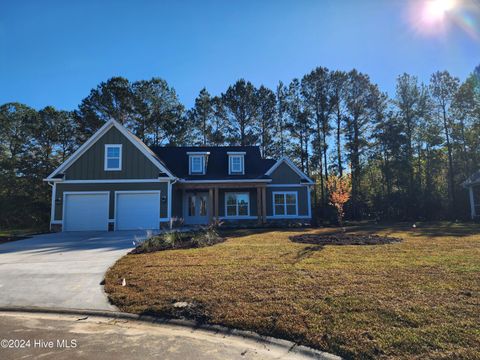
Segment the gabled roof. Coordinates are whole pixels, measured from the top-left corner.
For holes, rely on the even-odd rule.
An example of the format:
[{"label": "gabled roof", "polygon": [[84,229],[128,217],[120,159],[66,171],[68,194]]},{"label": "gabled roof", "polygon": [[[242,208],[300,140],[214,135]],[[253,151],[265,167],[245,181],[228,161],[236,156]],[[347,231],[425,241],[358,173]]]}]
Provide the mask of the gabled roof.
[{"label": "gabled roof", "polygon": [[479,170],[469,177],[462,185],[465,187],[469,187],[475,185],[480,184],[480,170]]},{"label": "gabled roof", "polygon": [[66,170],[98,140],[109,130],[114,127],[118,130],[139,150],[163,173],[168,177],[174,179],[175,177],[158,156],[150,149],[137,137],[115,120],[112,119],[108,121],[99,129],[64,162],[43,181],[55,181],[62,177],[59,175]]},{"label": "gabled roof", "polygon": [[306,182],[310,184],[314,184],[313,180],[311,179],[296,166],[291,160],[284,156],[284,157],[280,158],[275,164],[268,169],[265,174],[269,176],[283,163],[287,164],[290,168],[300,176]]},{"label": "gabled roof", "polygon": [[[177,177],[187,180],[223,180],[270,179],[265,174],[268,169],[275,163],[275,160],[269,159],[262,159],[259,147],[255,146],[213,146],[209,147],[151,147],[155,153]],[[203,175],[189,175],[189,154],[196,153],[209,153],[207,162],[206,173]],[[245,153],[245,172],[241,175],[229,175],[228,170],[229,163],[228,158],[228,153]]]}]

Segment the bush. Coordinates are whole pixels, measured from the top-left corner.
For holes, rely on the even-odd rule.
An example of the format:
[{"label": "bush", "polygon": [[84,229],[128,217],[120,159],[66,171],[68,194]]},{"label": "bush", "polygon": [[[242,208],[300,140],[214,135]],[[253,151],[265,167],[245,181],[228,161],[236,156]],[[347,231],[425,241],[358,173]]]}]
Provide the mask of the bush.
[{"label": "bush", "polygon": [[173,249],[200,248],[201,247],[211,246],[224,241],[224,240],[218,233],[214,227],[210,227],[206,228],[202,228],[185,232],[177,231],[170,231],[159,235],[153,236],[139,244],[131,253],[134,254],[148,253],[158,251]]}]

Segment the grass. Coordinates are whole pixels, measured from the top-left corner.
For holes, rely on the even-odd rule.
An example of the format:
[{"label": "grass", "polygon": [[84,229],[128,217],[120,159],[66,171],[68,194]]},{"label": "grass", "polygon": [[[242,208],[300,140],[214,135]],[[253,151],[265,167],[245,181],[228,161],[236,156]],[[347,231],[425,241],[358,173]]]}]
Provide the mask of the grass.
[{"label": "grass", "polygon": [[0,229],[0,244],[2,243],[24,239],[30,236],[31,235],[39,233],[44,231],[43,229],[33,228],[24,228],[22,229]]},{"label": "grass", "polygon": [[[422,224],[416,229],[401,225],[350,228],[348,232],[388,235],[403,238],[401,243],[371,246],[327,246],[321,247],[290,242],[289,236],[303,233],[331,233],[332,229],[310,230],[267,230],[230,232],[226,242],[207,248],[165,251],[156,253],[124,256],[107,272],[105,288],[112,302],[124,311],[135,313],[153,313],[170,316],[175,315],[173,303],[183,301],[198,305],[191,315],[209,322],[283,338],[349,358],[462,359],[480,359],[480,226],[472,224],[441,224]],[[127,287],[120,286],[123,278],[127,280]]]}]

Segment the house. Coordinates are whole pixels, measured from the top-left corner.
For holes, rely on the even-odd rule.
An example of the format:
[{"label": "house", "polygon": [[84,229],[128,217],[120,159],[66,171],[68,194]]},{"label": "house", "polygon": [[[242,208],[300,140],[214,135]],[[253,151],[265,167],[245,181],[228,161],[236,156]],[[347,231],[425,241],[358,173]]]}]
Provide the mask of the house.
[{"label": "house", "polygon": [[72,155],[45,179],[52,187],[51,230],[58,231],[155,229],[172,225],[175,219],[183,219],[184,224],[208,224],[218,219],[226,222],[239,223],[258,223],[294,221],[308,222],[311,218],[310,188],[314,183],[287,158],[283,157],[277,161],[262,158],[258,146],[194,147],[149,147],[114,119],[106,123]]},{"label": "house", "polygon": [[464,182],[463,185],[469,192],[470,211],[472,220],[477,218],[480,217],[480,171],[477,171]]}]

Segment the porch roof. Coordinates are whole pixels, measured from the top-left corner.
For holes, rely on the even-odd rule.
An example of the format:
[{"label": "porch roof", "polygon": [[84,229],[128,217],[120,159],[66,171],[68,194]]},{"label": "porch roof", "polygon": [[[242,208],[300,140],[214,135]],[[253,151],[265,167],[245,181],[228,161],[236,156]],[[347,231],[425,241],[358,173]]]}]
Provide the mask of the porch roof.
[{"label": "porch roof", "polygon": [[215,188],[245,188],[264,187],[271,182],[271,179],[240,179],[236,180],[181,180],[175,184],[184,189],[198,189],[202,188],[206,189]]}]

